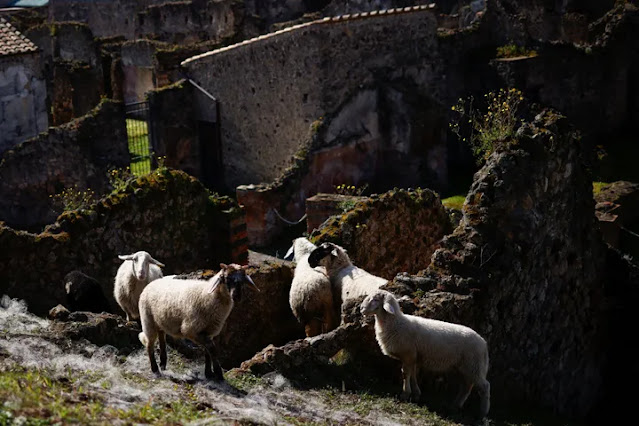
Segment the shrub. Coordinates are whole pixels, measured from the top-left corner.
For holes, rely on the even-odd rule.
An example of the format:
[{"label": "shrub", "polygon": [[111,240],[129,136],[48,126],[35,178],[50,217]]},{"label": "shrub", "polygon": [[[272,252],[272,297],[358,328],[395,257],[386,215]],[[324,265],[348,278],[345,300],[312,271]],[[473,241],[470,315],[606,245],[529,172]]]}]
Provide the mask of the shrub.
[{"label": "shrub", "polygon": [[537,52],[532,49],[528,49],[524,47],[513,44],[509,44],[497,48],[497,57],[500,58],[526,57],[533,57],[537,56]]},{"label": "shrub", "polygon": [[75,186],[70,188],[66,188],[62,191],[54,195],[50,195],[53,201],[53,207],[55,211],[60,212],[85,208],[92,204],[96,200],[95,192],[89,188],[85,190],[80,190]]},{"label": "shrub", "polygon": [[498,145],[508,143],[515,131],[519,121],[517,113],[520,104],[524,99],[521,90],[510,88],[484,94],[486,105],[486,111],[482,112],[474,104],[475,100],[472,96],[465,100],[460,98],[457,104],[450,108],[459,115],[449,124],[451,129],[461,141],[468,142],[479,164],[485,160],[495,149]]},{"label": "shrub", "polygon": [[114,168],[110,169],[107,173],[107,177],[111,186],[114,191],[123,189],[126,185],[128,181],[135,177],[131,171],[130,166],[125,168]]}]

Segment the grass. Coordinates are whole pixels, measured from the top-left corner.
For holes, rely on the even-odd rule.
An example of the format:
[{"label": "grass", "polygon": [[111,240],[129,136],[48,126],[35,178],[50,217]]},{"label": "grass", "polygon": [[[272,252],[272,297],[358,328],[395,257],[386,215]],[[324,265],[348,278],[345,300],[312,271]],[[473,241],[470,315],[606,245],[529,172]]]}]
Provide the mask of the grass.
[{"label": "grass", "polygon": [[141,175],[150,172],[151,168],[149,136],[148,124],[146,121],[126,118],[126,123],[129,147],[129,151],[132,157],[131,166],[131,170],[134,175]]},{"label": "grass", "polygon": [[[0,407],[0,425],[20,424],[25,425],[44,425],[76,423],[81,424],[137,423],[152,424],[182,424],[214,415],[211,410],[202,409],[195,396],[192,386],[182,384],[181,398],[167,403],[157,403],[151,398],[145,402],[135,404],[126,409],[111,408],[99,393],[84,386],[80,381],[90,382],[90,374],[82,377],[83,373],[69,372],[61,377],[54,377],[50,371],[39,369],[29,369],[14,366],[0,372],[0,401],[6,401]],[[99,385],[104,389],[105,381]]]},{"label": "grass", "polygon": [[462,210],[462,207],[466,197],[465,195],[455,195],[457,196],[452,196],[444,199],[442,200],[442,204],[446,207],[450,209],[458,210]]}]

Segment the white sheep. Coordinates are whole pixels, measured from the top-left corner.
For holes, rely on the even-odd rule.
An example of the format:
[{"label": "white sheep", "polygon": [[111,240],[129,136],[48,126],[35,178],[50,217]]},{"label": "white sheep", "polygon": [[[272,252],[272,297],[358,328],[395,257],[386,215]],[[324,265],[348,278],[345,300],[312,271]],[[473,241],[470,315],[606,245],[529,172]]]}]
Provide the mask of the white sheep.
[{"label": "white sheep", "polygon": [[[219,334],[236,301],[240,300],[242,284],[246,282],[257,288],[252,280],[246,273],[247,266],[220,264],[221,270],[209,280],[183,279],[165,277],[152,282],[143,291],[139,302],[142,330],[138,338],[147,349],[152,372],[159,374],[158,366],[154,356],[154,346],[157,339],[160,344],[160,367],[164,371],[167,361],[165,333],[177,338],[186,338],[205,347],[205,376],[209,379],[223,380],[222,370],[217,359],[217,348],[212,339]],[[211,360],[215,369],[211,372]]]},{"label": "white sheep", "polygon": [[301,237],[295,239],[285,258],[293,255],[296,264],[293,278],[289,294],[289,304],[294,315],[305,328],[306,337],[312,337],[334,329],[338,324],[337,313],[334,307],[331,283],[323,268],[312,268],[308,262],[309,254],[317,247],[305,238]]},{"label": "white sheep", "polygon": [[343,305],[348,301],[356,299],[376,292],[380,287],[388,282],[386,279],[374,275],[352,264],[352,263],[345,249],[333,243],[322,243],[309,255],[308,262],[311,267],[324,266],[332,284],[334,293],[340,298],[339,303]]},{"label": "white sheep", "polygon": [[118,258],[124,261],[120,266],[116,274],[114,286],[114,298],[125,313],[127,321],[131,321],[140,317],[139,312],[138,304],[140,296],[145,287],[152,281],[164,277],[160,268],[165,265],[156,260],[146,251],[139,251],[129,255],[119,255]]},{"label": "white sheep", "polygon": [[411,315],[403,314],[395,297],[389,292],[381,290],[374,294],[367,296],[360,307],[361,313],[365,315],[375,315],[375,332],[377,341],[383,353],[388,356],[400,360],[402,364],[403,388],[401,399],[406,400],[412,397],[414,401],[418,401],[421,395],[417,380],[420,369],[435,372],[454,372],[460,375],[463,381],[454,403],[457,408],[462,407],[475,385],[481,397],[480,412],[482,419],[488,413],[490,406],[490,384],[486,379],[489,361],[487,343],[478,333],[466,326]]}]

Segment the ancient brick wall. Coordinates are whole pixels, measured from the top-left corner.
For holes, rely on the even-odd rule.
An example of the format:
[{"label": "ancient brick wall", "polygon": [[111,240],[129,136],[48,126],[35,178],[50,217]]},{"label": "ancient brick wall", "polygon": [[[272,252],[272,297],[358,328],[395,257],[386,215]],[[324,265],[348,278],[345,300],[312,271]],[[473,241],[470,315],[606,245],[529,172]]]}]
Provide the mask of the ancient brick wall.
[{"label": "ancient brick wall", "polygon": [[61,126],[52,128],[4,153],[0,165],[0,219],[12,226],[36,228],[53,221],[57,215],[52,209],[52,201],[50,197],[68,187],[76,186],[80,189],[92,188],[98,193],[108,188],[107,171],[112,167],[125,167],[130,163],[122,103],[105,100],[87,115]]},{"label": "ancient brick wall", "polygon": [[[220,262],[234,261],[232,249],[236,244],[230,241],[242,212],[231,199],[214,196],[195,179],[182,172],[163,169],[133,180],[123,189],[113,193],[82,210],[66,212],[58,217],[56,222],[37,235],[0,226],[0,293],[26,300],[33,312],[43,314],[58,303],[64,303],[64,286],[62,280],[65,274],[73,270],[79,270],[97,279],[117,312],[117,306],[112,298],[114,276],[121,262],[116,256],[144,249],[166,265],[165,274],[188,272],[199,269],[218,267]],[[236,253],[235,259],[241,260],[242,254]]]},{"label": "ancient brick wall", "polygon": [[0,154],[15,145],[46,130],[48,126],[47,105],[46,107],[47,90],[38,52],[0,57]]}]

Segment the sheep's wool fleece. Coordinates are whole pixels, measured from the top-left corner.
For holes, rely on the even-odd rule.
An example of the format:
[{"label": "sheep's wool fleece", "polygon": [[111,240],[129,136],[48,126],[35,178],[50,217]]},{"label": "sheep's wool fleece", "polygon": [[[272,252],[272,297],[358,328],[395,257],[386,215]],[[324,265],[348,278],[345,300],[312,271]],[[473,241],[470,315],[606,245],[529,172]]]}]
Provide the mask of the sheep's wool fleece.
[{"label": "sheep's wool fleece", "polygon": [[158,328],[175,337],[184,337],[193,340],[197,340],[197,336],[203,334],[214,337],[219,334],[225,322],[233,307],[233,301],[225,284],[220,284],[213,293],[209,293],[210,282],[202,280],[186,280],[166,278],[151,282],[144,291],[141,297],[140,306],[143,322],[147,317],[152,319]]}]

